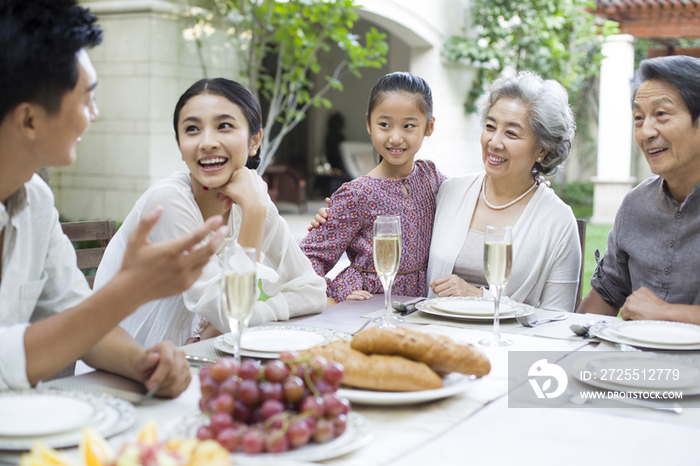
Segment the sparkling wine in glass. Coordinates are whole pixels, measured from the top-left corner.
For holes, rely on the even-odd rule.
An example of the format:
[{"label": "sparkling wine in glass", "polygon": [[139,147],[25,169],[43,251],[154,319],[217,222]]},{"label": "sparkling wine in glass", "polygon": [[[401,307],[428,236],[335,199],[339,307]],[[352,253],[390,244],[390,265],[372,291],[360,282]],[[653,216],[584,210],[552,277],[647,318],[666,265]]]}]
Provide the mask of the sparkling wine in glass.
[{"label": "sparkling wine in glass", "polygon": [[240,343],[242,334],[250,321],[257,294],[256,263],[256,250],[252,248],[246,248],[233,244],[225,249],[221,283],[222,308],[228,318],[231,334],[228,341],[232,345],[235,359],[240,361]]},{"label": "sparkling wine in glass", "polygon": [[379,277],[384,289],[385,299],[385,311],[383,316],[373,320],[381,324],[380,328],[396,328],[396,324],[403,322],[403,319],[393,315],[391,303],[391,290],[395,276],[398,270],[401,256],[401,238],[400,217],[396,216],[378,216],[374,222],[373,239],[373,254],[375,269]]},{"label": "sparkling wine in glass", "polygon": [[502,338],[499,331],[499,308],[502,291],[510,276],[512,265],[512,234],[510,226],[487,226],[484,238],[484,272],[491,291],[494,296],[494,326],[493,335],[489,338],[479,341],[479,343],[485,346],[505,346],[512,345],[512,341]]}]

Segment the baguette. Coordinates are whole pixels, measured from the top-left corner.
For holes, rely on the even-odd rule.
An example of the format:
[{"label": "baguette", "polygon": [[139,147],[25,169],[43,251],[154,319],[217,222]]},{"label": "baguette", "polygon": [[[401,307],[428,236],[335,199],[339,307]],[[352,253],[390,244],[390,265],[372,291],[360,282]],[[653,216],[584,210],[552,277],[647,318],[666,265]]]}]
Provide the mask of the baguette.
[{"label": "baguette", "polygon": [[407,359],[399,356],[373,355],[364,354],[351,348],[349,340],[338,340],[328,344],[300,352],[301,355],[309,354],[322,356],[328,360],[338,362],[344,366],[345,372],[342,383],[348,386],[359,388],[384,391],[415,391],[442,388],[443,384],[441,378],[425,364]]},{"label": "baguette", "polygon": [[490,363],[487,358],[470,344],[464,345],[458,344],[445,336],[417,331],[405,328],[385,329],[376,327],[365,330],[353,338],[351,347],[366,354],[393,355],[400,355],[412,360],[422,362],[431,367],[434,371],[443,376],[452,372],[458,372],[479,377],[486,375],[490,372]]}]

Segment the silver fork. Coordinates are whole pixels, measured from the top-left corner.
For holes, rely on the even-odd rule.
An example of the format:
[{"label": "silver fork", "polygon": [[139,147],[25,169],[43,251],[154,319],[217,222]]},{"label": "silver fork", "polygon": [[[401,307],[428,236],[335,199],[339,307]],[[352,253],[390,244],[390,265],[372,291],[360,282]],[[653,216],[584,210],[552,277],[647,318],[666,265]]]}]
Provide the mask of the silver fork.
[{"label": "silver fork", "polygon": [[366,328],[368,324],[373,320],[369,319],[359,328],[359,329],[352,333],[350,334],[353,336],[357,335],[359,333]]},{"label": "silver fork", "polygon": [[139,400],[132,402],[133,405],[138,407],[154,397],[155,393],[159,390],[159,386],[155,386],[155,387],[151,389],[144,395]]},{"label": "silver fork", "polygon": [[565,314],[550,318],[540,318],[531,322],[529,321],[527,316],[521,313],[516,312],[515,317],[519,323],[526,327],[535,327],[541,324],[549,322],[560,321],[565,320],[568,316]]}]

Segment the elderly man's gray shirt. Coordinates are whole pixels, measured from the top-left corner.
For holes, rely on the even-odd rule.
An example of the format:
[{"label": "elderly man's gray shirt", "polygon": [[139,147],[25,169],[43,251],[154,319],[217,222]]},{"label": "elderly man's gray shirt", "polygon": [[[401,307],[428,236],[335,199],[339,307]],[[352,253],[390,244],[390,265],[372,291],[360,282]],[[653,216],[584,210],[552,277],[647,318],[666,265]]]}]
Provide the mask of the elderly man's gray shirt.
[{"label": "elderly man's gray shirt", "polygon": [[669,195],[664,180],[657,176],[645,180],[627,194],[618,211],[613,228],[608,237],[608,244],[602,264],[598,266],[591,280],[592,286],[606,302],[622,308],[628,295],[642,287],[647,287],[666,302],[678,304],[700,304],[700,184],[696,185],[691,193],[681,205]]}]

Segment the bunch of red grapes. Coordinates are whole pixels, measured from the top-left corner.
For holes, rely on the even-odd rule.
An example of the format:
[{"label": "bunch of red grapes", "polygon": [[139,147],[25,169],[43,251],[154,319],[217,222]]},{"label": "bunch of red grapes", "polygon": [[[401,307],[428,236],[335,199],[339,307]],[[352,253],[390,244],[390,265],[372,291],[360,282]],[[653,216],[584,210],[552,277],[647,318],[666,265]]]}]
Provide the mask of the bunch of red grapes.
[{"label": "bunch of red grapes", "polygon": [[310,442],[325,443],[341,435],[346,430],[350,402],[336,394],[344,374],[344,367],[336,362],[329,362],[321,356],[300,358],[298,353],[283,352],[278,360],[273,360],[261,365],[260,361],[246,360],[239,364],[234,358],[224,358],[200,370],[201,393],[200,410],[210,416],[210,423],[197,429],[198,439],[215,439],[231,452],[240,451],[250,454],[265,452],[278,453],[297,448]]}]

